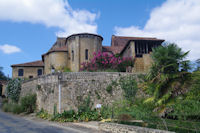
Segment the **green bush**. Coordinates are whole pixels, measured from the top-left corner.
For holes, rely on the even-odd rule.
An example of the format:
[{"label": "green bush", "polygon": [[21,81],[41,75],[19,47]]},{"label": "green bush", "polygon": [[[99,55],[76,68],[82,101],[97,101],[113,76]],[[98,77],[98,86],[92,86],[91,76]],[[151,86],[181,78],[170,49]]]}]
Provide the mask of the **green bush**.
[{"label": "green bush", "polygon": [[36,108],[36,94],[29,94],[29,95],[22,97],[20,102],[22,107],[23,108],[25,112],[29,113],[33,113]]},{"label": "green bush", "polygon": [[10,104],[6,103],[4,105],[3,103],[2,110],[5,112],[11,112],[11,108],[12,106]]},{"label": "green bush", "polygon": [[6,91],[8,98],[10,98],[12,101],[17,103],[19,99],[21,90],[21,79],[17,78],[15,79],[13,79],[9,81],[7,86]]},{"label": "green bush", "polygon": [[100,112],[101,118],[105,119],[113,117],[112,116],[112,108],[108,106],[102,106],[100,110]]},{"label": "green bush", "polygon": [[52,116],[49,114],[48,113],[48,112],[43,109],[40,110],[40,111],[36,113],[36,116],[43,119],[48,119]]},{"label": "green bush", "polygon": [[3,107],[2,108],[4,112],[11,112],[15,114],[19,114],[23,112],[24,112],[24,111],[21,105],[20,105],[16,103],[7,103],[3,104]]},{"label": "green bush", "polygon": [[132,102],[134,101],[136,93],[137,93],[138,89],[137,83],[134,76],[129,76],[127,77],[123,77],[119,80],[119,84],[122,89],[124,92],[124,97],[128,100]]},{"label": "green bush", "polygon": [[23,112],[24,112],[24,110],[22,106],[18,104],[14,104],[13,103],[11,112],[15,114],[19,114]]}]

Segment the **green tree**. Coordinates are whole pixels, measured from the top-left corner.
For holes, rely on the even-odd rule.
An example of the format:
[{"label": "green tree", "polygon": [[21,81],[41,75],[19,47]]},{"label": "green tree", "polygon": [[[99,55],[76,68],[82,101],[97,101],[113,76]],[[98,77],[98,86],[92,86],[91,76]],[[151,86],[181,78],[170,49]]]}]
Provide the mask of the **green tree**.
[{"label": "green tree", "polygon": [[196,66],[196,71],[200,71],[200,59],[197,59],[196,62],[197,68]]},{"label": "green tree", "polygon": [[8,80],[8,79],[4,74],[2,71],[2,69],[4,68],[0,67],[0,80]]},{"label": "green tree", "polygon": [[187,59],[186,61],[185,59],[189,52],[183,52],[181,48],[180,48],[175,44],[166,44],[168,45],[161,46],[157,48],[153,49],[152,55],[153,63],[151,68],[148,74],[147,75],[147,81],[145,84],[145,90],[154,96],[147,100],[148,101],[153,101],[158,105],[162,105],[167,103],[175,96],[176,96],[175,92],[180,91],[181,91],[182,85],[186,84],[182,84],[189,79],[190,74],[188,71],[190,68],[190,63]]}]

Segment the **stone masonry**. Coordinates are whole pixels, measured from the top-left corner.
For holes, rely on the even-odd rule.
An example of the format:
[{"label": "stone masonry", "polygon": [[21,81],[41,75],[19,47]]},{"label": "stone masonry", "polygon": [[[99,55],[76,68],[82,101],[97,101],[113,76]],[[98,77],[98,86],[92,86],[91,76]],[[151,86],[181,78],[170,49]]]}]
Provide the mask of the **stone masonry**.
[{"label": "stone masonry", "polygon": [[[110,104],[115,101],[121,99],[123,94],[122,90],[118,87],[114,88],[111,94],[106,91],[106,88],[111,82],[116,80],[123,76],[127,76],[132,74],[130,73],[122,73],[112,72],[114,73],[106,72],[73,72],[69,73],[56,73],[48,75],[43,76],[25,81],[22,85],[21,96],[24,96],[30,93],[36,93],[37,95],[37,106],[38,110],[42,109],[42,108],[52,114],[55,108],[56,107],[58,111],[58,94],[59,90],[58,87],[60,82],[61,88],[61,112],[65,110],[73,109],[77,110],[77,107],[83,102],[81,101],[85,100],[89,95],[94,107],[98,104]],[[61,78],[59,81],[58,78],[59,74]]]}]

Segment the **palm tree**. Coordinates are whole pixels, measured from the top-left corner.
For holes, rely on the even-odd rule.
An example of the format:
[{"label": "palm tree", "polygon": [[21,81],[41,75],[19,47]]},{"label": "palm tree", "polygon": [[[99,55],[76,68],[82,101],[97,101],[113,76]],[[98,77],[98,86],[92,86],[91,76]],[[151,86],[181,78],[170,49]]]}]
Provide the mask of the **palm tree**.
[{"label": "palm tree", "polygon": [[175,44],[171,43],[173,44],[169,44],[153,49],[152,55],[153,63],[151,68],[148,74],[147,75],[146,90],[150,91],[153,96],[152,98],[151,96],[151,101],[153,101],[158,105],[162,105],[168,103],[171,98],[175,96],[174,94],[177,90],[181,88],[180,86],[183,84],[179,83],[187,79],[189,75],[190,63],[189,61],[185,59],[189,52],[183,52],[181,48],[180,48]]}]

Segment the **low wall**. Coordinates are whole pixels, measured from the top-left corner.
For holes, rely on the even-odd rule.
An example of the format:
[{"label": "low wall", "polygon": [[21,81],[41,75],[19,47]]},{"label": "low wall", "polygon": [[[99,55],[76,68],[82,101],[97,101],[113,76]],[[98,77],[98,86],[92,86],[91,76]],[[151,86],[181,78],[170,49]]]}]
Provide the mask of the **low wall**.
[{"label": "low wall", "polygon": [[99,129],[102,131],[116,133],[175,133],[173,132],[167,131],[154,129],[141,127],[135,126],[124,125],[120,124],[112,123],[99,123]]},{"label": "low wall", "polygon": [[[131,75],[130,73],[104,72],[72,72],[70,73],[58,73],[49,75],[45,75],[38,78],[32,79],[28,81],[23,82],[22,86],[21,95],[22,96],[24,96],[30,93],[36,93],[37,95],[37,106],[39,110],[43,108],[44,109],[48,111],[49,113],[53,113],[53,112],[56,106],[58,111],[58,95],[59,89],[58,90],[59,83],[61,86],[61,111],[72,109],[78,110],[77,109],[77,108],[89,95],[94,107],[98,104],[110,104],[114,101],[118,100],[122,98],[122,91],[119,87],[119,86],[113,89],[112,94],[111,94],[106,91],[106,87],[113,81],[117,80],[121,77]],[[60,80],[58,80],[58,77],[60,77]]]}]

